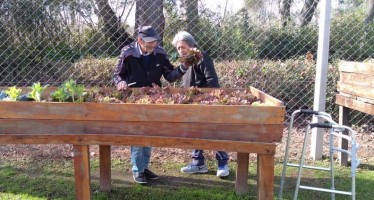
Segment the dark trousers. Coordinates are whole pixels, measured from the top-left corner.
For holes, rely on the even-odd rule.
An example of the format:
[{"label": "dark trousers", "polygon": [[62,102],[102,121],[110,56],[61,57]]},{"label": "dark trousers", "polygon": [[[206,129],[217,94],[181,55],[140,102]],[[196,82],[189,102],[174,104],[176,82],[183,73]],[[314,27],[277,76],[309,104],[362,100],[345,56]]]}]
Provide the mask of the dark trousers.
[{"label": "dark trousers", "polygon": [[[205,160],[203,153],[203,150],[193,150],[192,154],[193,164],[198,165],[203,165],[205,164],[204,160]],[[228,154],[226,152],[222,151],[217,151],[216,154],[216,158],[218,162],[218,166],[223,166],[228,164]]]}]

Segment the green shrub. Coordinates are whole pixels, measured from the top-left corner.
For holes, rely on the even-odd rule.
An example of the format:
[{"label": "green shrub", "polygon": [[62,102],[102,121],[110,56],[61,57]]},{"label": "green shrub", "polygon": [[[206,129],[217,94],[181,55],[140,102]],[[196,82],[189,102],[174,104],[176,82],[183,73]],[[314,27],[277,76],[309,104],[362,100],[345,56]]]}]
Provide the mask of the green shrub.
[{"label": "green shrub", "polygon": [[308,52],[315,53],[317,50],[318,38],[318,34],[315,28],[311,27],[297,28],[292,27],[288,27],[283,29],[273,28],[265,31],[265,35],[264,39],[256,41],[257,46],[258,58],[263,59],[280,59],[284,60],[297,57],[297,56],[304,55]]},{"label": "green shrub", "polygon": [[362,61],[368,58],[374,58],[374,23],[369,24],[369,26],[365,29],[364,21],[365,15],[362,9],[354,12],[347,12],[341,13],[333,19],[331,24],[330,45],[330,57],[334,59],[353,60],[358,61]]},{"label": "green shrub", "polygon": [[64,74],[60,80],[66,80],[71,79],[75,80],[80,83],[84,83],[85,85],[96,86],[111,86],[112,84],[113,73],[117,63],[117,58],[104,59],[100,59],[92,57],[89,57],[82,59],[72,65]]}]

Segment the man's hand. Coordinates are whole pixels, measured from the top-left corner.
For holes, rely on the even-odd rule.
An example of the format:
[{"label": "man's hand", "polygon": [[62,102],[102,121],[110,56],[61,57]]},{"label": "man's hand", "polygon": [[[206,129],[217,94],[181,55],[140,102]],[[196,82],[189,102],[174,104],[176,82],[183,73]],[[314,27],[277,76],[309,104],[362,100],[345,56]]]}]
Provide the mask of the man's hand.
[{"label": "man's hand", "polygon": [[117,86],[117,90],[126,90],[128,87],[127,83],[125,81],[122,81],[118,82]]}]

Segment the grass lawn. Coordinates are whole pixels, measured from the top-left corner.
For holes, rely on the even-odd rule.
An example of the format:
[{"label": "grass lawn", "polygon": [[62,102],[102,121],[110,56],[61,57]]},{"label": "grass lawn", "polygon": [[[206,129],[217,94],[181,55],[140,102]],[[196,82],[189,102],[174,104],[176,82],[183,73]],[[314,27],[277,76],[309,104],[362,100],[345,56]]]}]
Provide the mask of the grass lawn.
[{"label": "grass lawn", "polygon": [[[256,193],[255,192],[256,166],[255,162],[250,164],[249,188],[249,194],[241,196],[235,195],[235,162],[230,163],[231,173],[228,178],[222,179],[215,176],[216,170],[215,162],[208,162],[209,171],[207,174],[191,175],[182,174],[178,170],[186,163],[152,163],[151,169],[161,176],[159,180],[152,181],[146,186],[138,185],[133,182],[130,169],[132,165],[126,160],[112,159],[112,193],[99,192],[99,170],[98,165],[99,161],[96,157],[91,160],[91,175],[93,198],[97,200],[106,199],[194,199],[256,199]],[[75,188],[73,172],[73,164],[71,159],[57,159],[53,160],[39,159],[31,160],[7,160],[0,161],[0,199],[75,199]],[[374,195],[374,165],[362,164],[357,172],[356,183],[356,199],[370,200]],[[301,183],[319,187],[329,187],[330,180],[327,172],[306,170]],[[336,188],[340,190],[350,190],[350,185],[351,181],[349,168],[343,167],[336,167],[335,174]],[[286,181],[283,194],[284,199],[292,199],[296,174],[296,168],[288,168]],[[299,195],[299,199],[330,199],[330,194],[312,191],[300,190]],[[275,198],[277,196],[282,168],[282,163],[276,163]],[[340,195],[336,195],[336,199],[350,199],[350,196]],[[326,165],[327,161],[319,161],[318,165]]]}]

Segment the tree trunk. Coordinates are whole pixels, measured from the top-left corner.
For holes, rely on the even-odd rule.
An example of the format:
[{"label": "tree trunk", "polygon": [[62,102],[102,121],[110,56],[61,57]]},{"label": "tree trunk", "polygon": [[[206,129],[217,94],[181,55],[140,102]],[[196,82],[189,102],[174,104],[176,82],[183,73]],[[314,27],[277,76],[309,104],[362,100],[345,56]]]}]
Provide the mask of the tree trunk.
[{"label": "tree trunk", "polygon": [[302,9],[300,17],[300,26],[304,26],[310,23],[311,20],[315,12],[315,10],[319,2],[319,0],[305,0],[305,3]]},{"label": "tree trunk", "polygon": [[103,25],[103,26],[101,30],[104,35],[120,50],[122,47],[133,42],[133,38],[131,38],[131,37],[122,26],[121,22],[117,18],[114,11],[113,11],[108,2],[108,0],[94,0],[97,5],[98,9],[97,13],[100,21]]},{"label": "tree trunk", "polygon": [[186,11],[186,31],[190,32],[192,35],[196,35],[198,31],[197,29],[198,25],[198,0],[184,0],[183,3],[183,5]]},{"label": "tree trunk", "polygon": [[280,0],[279,2],[279,6],[281,18],[281,27],[284,27],[288,25],[288,24],[291,20],[290,11],[292,0]]},{"label": "tree trunk", "polygon": [[[137,27],[145,26],[149,25],[153,27],[161,37],[162,39],[163,37],[165,22],[165,18],[163,12],[163,0],[136,0],[135,26],[136,30],[139,28]],[[136,35],[138,31],[135,31]]]},{"label": "tree trunk", "polygon": [[374,0],[367,0],[367,5],[366,16],[364,22],[365,26],[365,30],[366,32],[369,25],[373,20],[374,16]]}]

